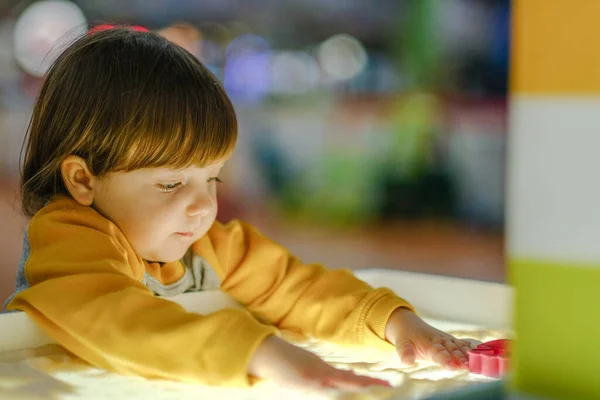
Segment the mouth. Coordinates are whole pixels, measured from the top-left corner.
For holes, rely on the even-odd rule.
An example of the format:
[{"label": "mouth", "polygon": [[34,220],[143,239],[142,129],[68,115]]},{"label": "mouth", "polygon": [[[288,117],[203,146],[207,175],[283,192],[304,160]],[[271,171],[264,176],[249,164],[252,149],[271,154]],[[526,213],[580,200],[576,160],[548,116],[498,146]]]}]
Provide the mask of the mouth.
[{"label": "mouth", "polygon": [[194,236],[194,233],[192,232],[176,232],[175,234],[181,237],[188,238],[190,238]]}]

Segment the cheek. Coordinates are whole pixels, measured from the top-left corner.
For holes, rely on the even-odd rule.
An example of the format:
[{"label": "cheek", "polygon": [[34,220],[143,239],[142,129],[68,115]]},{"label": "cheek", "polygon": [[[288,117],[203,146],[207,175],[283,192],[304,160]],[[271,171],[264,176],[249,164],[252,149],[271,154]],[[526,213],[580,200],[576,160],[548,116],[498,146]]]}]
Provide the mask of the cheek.
[{"label": "cheek", "polygon": [[149,242],[153,234],[155,222],[154,219],[153,214],[145,212],[140,208],[134,208],[127,210],[123,210],[123,212],[128,211],[126,215],[123,216],[124,221],[122,224],[122,229],[125,235],[128,239],[135,247],[141,244]]},{"label": "cheek", "polygon": [[163,248],[173,240],[172,234],[178,230],[175,216],[166,211],[161,207],[145,208],[143,212],[140,210],[132,211],[132,217],[129,221],[129,225],[124,233],[136,251],[143,257],[149,259],[160,259],[164,255],[154,253],[159,249]]},{"label": "cheek", "polygon": [[121,219],[124,220],[123,226],[126,236],[131,236],[130,240],[140,240],[147,241],[157,236],[163,231],[168,230],[173,223],[174,219],[173,210],[176,207],[170,206],[169,202],[159,196],[148,196],[132,202],[125,207],[120,208]]},{"label": "cheek", "polygon": [[218,201],[216,193],[216,189],[212,198],[212,204],[211,213],[209,214],[207,219],[210,220],[210,224],[211,226],[214,221],[218,213],[219,207]]},{"label": "cheek", "polygon": [[140,217],[145,220],[145,224],[153,226],[158,231],[164,230],[180,222],[183,206],[181,200],[175,197],[169,196],[165,196],[164,200],[160,198],[156,201],[144,208],[143,212],[140,213]]}]

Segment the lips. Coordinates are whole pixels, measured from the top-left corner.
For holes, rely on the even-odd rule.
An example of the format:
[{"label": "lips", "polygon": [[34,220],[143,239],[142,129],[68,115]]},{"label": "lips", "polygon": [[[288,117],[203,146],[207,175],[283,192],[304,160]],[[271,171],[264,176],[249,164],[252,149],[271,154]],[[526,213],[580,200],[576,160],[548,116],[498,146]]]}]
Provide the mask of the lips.
[{"label": "lips", "polygon": [[176,232],[177,235],[183,237],[193,237],[194,235],[194,233],[192,232]]}]

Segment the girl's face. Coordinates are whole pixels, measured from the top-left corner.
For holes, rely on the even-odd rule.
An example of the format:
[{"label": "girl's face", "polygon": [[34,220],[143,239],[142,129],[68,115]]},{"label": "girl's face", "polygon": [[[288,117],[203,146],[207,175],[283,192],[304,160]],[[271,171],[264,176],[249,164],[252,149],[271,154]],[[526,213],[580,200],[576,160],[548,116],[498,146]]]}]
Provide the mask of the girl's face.
[{"label": "girl's face", "polygon": [[149,168],[136,170],[129,172],[115,172],[98,179],[93,202],[93,207],[120,228],[136,252],[144,259],[150,261],[168,262],[181,259],[194,241],[202,237],[214,223],[217,213],[217,189],[218,175],[224,163],[224,161],[203,167],[193,167],[177,170],[166,168]]}]

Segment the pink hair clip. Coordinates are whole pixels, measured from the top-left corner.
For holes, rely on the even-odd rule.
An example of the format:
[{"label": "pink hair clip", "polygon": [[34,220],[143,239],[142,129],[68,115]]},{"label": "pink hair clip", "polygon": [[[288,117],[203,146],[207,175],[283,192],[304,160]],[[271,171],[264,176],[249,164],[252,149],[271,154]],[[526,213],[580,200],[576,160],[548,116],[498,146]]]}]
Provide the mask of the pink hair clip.
[{"label": "pink hair clip", "polygon": [[[90,34],[115,28],[119,27],[120,26],[109,24],[101,24],[93,27],[88,30],[88,34]],[[124,27],[135,31],[144,32],[149,32],[149,29],[146,28],[142,26],[136,25],[126,25],[122,27]]]}]

